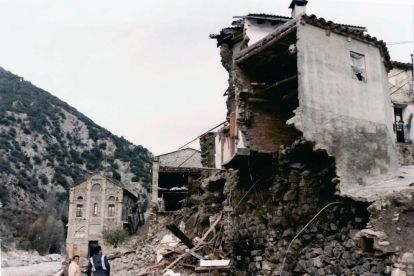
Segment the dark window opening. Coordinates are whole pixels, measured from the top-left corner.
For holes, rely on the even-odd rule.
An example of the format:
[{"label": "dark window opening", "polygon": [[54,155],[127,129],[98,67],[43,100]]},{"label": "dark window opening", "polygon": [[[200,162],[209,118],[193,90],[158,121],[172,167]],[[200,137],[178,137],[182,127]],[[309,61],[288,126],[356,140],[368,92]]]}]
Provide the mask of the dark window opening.
[{"label": "dark window opening", "polygon": [[79,201],[83,200],[83,198],[84,197],[80,196],[76,199]]},{"label": "dark window opening", "polygon": [[356,79],[360,81],[366,82],[366,76],[365,61],[365,57],[362,55],[352,52],[350,52],[351,66],[351,75],[353,79]]},{"label": "dark window opening", "polygon": [[110,196],[109,199],[111,201],[115,200],[115,197],[114,196]]},{"label": "dark window opening", "polygon": [[374,239],[372,238],[362,237],[362,249],[364,253],[375,253],[374,246]]}]

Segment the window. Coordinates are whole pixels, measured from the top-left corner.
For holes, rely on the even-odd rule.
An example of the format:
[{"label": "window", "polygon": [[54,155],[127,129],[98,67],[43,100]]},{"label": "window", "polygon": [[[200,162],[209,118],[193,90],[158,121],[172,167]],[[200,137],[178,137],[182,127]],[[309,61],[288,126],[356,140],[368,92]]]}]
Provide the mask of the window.
[{"label": "window", "polygon": [[79,201],[83,200],[83,198],[84,197],[80,196],[76,199]]},{"label": "window", "polygon": [[366,82],[366,76],[365,61],[365,57],[362,55],[352,52],[350,52],[351,70],[351,74],[352,78],[361,81]]},{"label": "window", "polygon": [[101,190],[101,186],[98,184],[94,184],[92,187],[92,192],[100,192]]},{"label": "window", "polygon": [[115,200],[115,197],[114,196],[110,196],[109,199],[111,201]]},{"label": "window", "polygon": [[94,207],[93,215],[96,216],[98,215],[98,204],[96,203],[95,202]]},{"label": "window", "polygon": [[115,214],[115,206],[114,204],[110,204],[108,210],[108,215],[109,217],[113,217]]},{"label": "window", "polygon": [[76,217],[82,217],[83,205],[77,205],[76,212]]}]

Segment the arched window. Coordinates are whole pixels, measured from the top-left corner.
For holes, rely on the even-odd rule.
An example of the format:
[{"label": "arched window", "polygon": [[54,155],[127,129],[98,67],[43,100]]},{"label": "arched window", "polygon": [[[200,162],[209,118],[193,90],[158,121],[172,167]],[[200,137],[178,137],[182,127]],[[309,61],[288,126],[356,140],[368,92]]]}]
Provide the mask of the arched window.
[{"label": "arched window", "polygon": [[84,197],[80,196],[76,199],[79,201],[83,200],[83,198]]},{"label": "arched window", "polygon": [[92,187],[92,192],[101,192],[101,185],[99,184],[94,184]]},{"label": "arched window", "polygon": [[114,196],[110,196],[109,199],[111,201],[115,200],[115,197]]},{"label": "arched window", "polygon": [[98,205],[96,202],[94,205],[93,215],[96,216],[98,215]]}]

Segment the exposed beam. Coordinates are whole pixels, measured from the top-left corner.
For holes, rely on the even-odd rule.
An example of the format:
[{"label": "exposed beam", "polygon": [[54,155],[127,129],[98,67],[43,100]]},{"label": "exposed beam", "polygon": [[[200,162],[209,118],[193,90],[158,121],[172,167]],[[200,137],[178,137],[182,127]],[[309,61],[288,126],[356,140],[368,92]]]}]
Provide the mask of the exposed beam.
[{"label": "exposed beam", "polygon": [[268,86],[265,88],[254,92],[255,94],[258,93],[263,93],[267,91],[284,83],[297,78],[299,76],[295,75],[293,76],[280,81]]}]

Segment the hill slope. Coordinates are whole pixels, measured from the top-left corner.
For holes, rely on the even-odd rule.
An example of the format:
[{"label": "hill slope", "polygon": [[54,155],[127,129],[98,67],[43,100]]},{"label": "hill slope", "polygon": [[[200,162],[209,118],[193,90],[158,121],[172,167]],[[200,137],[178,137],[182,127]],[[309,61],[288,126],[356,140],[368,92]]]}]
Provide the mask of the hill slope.
[{"label": "hill slope", "polygon": [[91,120],[71,106],[20,77],[9,72],[0,67],[0,200],[4,209],[34,211],[43,208],[45,198],[51,193],[57,193],[60,202],[67,201],[67,188],[81,180],[88,174],[95,172],[99,172],[113,180],[120,181],[132,192],[141,195],[141,199],[145,200],[150,181],[151,158],[152,154],[146,149],[141,146],[135,146],[123,138],[118,137],[107,130],[97,125]]}]

